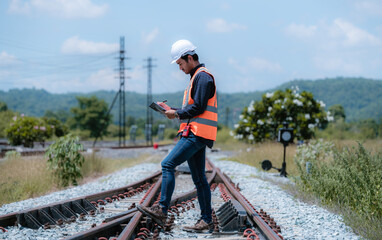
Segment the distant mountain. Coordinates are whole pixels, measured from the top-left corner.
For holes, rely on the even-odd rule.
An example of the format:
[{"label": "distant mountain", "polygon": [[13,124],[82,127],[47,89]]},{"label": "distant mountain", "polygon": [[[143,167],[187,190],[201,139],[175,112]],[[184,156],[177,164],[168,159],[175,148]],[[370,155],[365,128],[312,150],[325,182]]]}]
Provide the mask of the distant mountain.
[{"label": "distant mountain", "polygon": [[347,120],[351,121],[370,118],[374,119],[378,121],[382,119],[382,80],[374,80],[362,78],[343,78],[339,77],[337,78],[331,78],[316,80],[295,80],[284,84],[278,87],[277,89],[291,88],[293,86],[298,86],[302,90],[308,91],[313,93],[315,99],[321,100],[329,107],[336,104],[341,104],[345,110]]},{"label": "distant mountain", "polygon": [[[301,91],[305,90],[313,93],[315,98],[324,102],[327,108],[335,104],[341,104],[345,109],[347,120],[350,121],[371,118],[379,121],[382,117],[382,81],[362,78],[327,78],[329,79],[311,80],[295,80],[284,84],[276,88],[265,91],[260,91],[241,93],[218,93],[219,113],[219,122],[226,124],[227,122],[232,126],[237,120],[243,108],[249,104],[253,100],[260,100],[263,93],[280,89],[284,90],[293,86],[298,86]],[[9,109],[32,116],[43,116],[46,110],[50,110],[56,112],[60,110],[69,111],[72,107],[77,106],[76,96],[90,96],[94,95],[110,104],[111,104],[117,93],[116,91],[99,91],[85,94],[81,93],[53,94],[44,90],[36,89],[14,89],[7,91],[0,91],[0,101],[5,102]],[[138,118],[145,118],[147,109],[147,99],[145,94],[130,92],[126,92],[126,115]],[[153,101],[160,101],[167,100],[169,106],[180,107],[182,102],[183,92],[175,92],[177,93],[159,94],[153,94]],[[114,122],[118,122],[118,101],[116,101],[112,111],[114,118]],[[154,113],[154,118],[161,118],[160,114]]]}]

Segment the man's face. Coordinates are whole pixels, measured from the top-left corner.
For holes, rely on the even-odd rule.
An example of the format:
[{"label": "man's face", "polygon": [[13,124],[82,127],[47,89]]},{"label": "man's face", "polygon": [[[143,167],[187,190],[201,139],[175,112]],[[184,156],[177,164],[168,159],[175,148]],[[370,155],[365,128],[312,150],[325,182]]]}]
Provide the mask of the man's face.
[{"label": "man's face", "polygon": [[185,74],[189,74],[190,72],[193,68],[191,63],[190,60],[187,62],[183,59],[181,58],[176,61],[176,62],[178,65],[180,70],[182,70]]}]

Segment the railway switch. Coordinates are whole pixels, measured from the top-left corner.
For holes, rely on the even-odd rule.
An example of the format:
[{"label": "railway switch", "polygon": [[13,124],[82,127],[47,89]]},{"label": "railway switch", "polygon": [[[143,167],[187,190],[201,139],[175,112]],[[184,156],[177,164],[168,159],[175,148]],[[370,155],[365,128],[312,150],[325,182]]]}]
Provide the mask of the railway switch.
[{"label": "railway switch", "polygon": [[219,228],[221,232],[230,232],[241,231],[246,228],[247,216],[247,214],[245,210],[241,204],[237,201],[233,199],[230,199],[230,200],[226,202],[216,211],[216,215],[218,219],[219,224]]}]

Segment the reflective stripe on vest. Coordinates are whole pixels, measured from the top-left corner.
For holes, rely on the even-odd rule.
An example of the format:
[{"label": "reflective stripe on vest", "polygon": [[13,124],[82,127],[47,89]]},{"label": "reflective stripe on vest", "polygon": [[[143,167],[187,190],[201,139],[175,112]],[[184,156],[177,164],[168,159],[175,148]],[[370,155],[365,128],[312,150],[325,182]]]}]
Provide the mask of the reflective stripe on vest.
[{"label": "reflective stripe on vest", "polygon": [[[215,92],[213,97],[208,100],[206,109],[203,113],[189,120],[189,124],[191,127],[191,131],[197,136],[212,140],[216,140],[217,124],[218,117],[217,110],[216,85],[215,86]],[[191,93],[193,85],[193,82],[197,74],[203,71],[210,75],[214,79],[213,75],[204,67],[199,67],[191,79],[189,85],[186,89],[184,93],[183,102],[182,108],[183,108],[194,103],[193,99],[191,97]],[[182,132],[186,125],[187,125],[188,119],[182,119],[180,127],[178,132]]]}]

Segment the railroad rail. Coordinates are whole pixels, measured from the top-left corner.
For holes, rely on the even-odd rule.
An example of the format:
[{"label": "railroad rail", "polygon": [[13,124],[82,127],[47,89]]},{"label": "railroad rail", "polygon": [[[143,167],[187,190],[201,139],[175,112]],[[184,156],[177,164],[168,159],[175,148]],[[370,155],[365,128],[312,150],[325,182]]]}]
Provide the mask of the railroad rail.
[{"label": "railroad rail", "polygon": [[[104,148],[108,148],[116,150],[119,149],[134,149],[147,148],[151,148],[155,145],[127,145],[125,146],[120,146],[102,147]],[[39,156],[44,155],[46,151],[44,150],[38,150],[30,149],[28,150],[19,152],[21,156]],[[16,151],[16,148],[12,147],[8,147],[10,146],[6,143],[2,143],[4,144],[0,144],[0,146],[3,145],[7,147],[3,149],[0,148],[0,158],[4,158],[6,154],[6,152],[11,151]],[[158,144],[157,147],[161,147],[170,145],[172,144]],[[93,148],[96,149],[98,148]]]},{"label": "railroad rail", "polygon": [[[196,189],[184,189],[176,187],[169,211],[167,221],[164,226],[160,226],[137,210],[136,205],[141,204],[145,206],[150,206],[157,203],[160,198],[161,172],[157,172],[152,175],[129,185],[119,188],[38,207],[18,212],[0,216],[0,234],[13,226],[21,228],[41,229],[63,228],[77,223],[83,227],[77,232],[65,233],[64,239],[72,240],[83,239],[97,239],[101,240],[114,239],[160,239],[161,234],[169,234],[177,230],[176,219],[180,219],[189,211],[196,208]],[[213,206],[219,209],[213,209],[214,230],[210,234],[215,238],[231,235],[236,238],[251,239],[265,239],[276,240],[283,239],[280,228],[270,216],[260,208],[259,212],[240,192],[239,186],[234,184],[231,179],[207,159],[206,164],[206,174],[208,182],[214,195]],[[194,187],[188,174],[179,168],[176,173],[177,181],[180,185]],[[101,223],[97,224],[89,222],[95,215],[100,215],[104,218]]]}]

